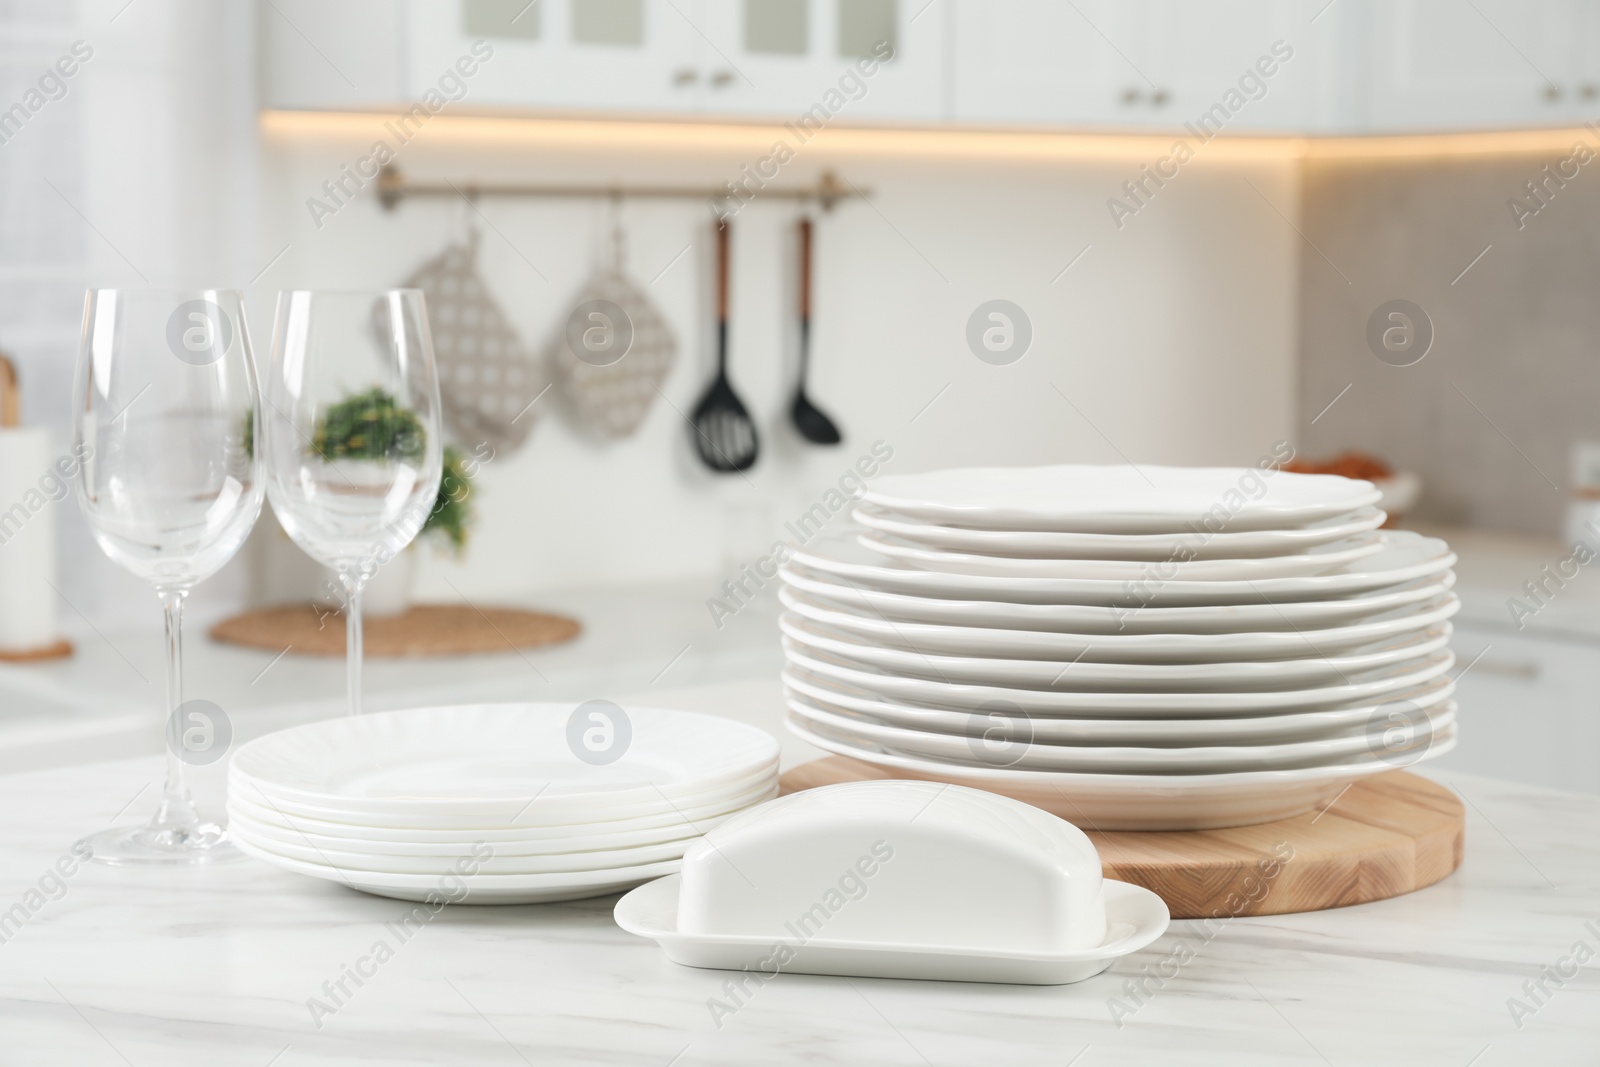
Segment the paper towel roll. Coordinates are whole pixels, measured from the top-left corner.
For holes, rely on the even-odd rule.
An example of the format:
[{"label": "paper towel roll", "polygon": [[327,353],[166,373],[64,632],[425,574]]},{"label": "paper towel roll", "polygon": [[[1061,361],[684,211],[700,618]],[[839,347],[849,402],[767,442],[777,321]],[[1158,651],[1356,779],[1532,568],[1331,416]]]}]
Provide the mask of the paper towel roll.
[{"label": "paper towel roll", "polygon": [[49,583],[55,581],[55,508],[70,505],[71,481],[55,468],[48,433],[39,427],[0,427],[0,651],[19,652],[40,649],[57,640],[57,595]]}]

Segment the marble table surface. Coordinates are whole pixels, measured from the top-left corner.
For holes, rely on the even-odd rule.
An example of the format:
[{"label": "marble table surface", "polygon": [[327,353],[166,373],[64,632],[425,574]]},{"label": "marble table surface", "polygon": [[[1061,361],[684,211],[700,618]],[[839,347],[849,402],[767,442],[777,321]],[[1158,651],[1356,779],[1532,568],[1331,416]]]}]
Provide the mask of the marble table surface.
[{"label": "marble table surface", "polygon": [[[1025,987],[782,975],[735,1004],[724,989],[727,973],[681,968],[610,920],[615,897],[535,907],[450,907],[404,942],[329,1016],[310,1007],[411,906],[282,872],[256,861],[193,871],[155,873],[76,864],[69,851],[78,836],[149,808],[160,761],[147,757],[0,776],[0,1063],[292,1067],[304,1064],[550,1064],[739,1065],[793,1063],[1075,1065],[1176,1063],[1409,1065],[1590,1064],[1600,1062],[1600,800],[1440,772],[1468,803],[1466,862],[1450,879],[1407,897],[1322,913],[1227,920],[1214,930],[1179,921],[1154,945],[1077,986]],[[616,696],[712,711],[778,729],[778,686],[770,677]],[[809,758],[813,750],[787,739],[785,761]]]}]

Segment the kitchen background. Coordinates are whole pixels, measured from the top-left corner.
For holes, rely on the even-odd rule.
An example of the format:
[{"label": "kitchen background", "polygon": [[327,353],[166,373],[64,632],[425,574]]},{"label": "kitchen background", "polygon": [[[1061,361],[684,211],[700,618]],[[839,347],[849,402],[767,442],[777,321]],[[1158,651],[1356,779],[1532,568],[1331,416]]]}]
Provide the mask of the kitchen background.
[{"label": "kitchen background", "polygon": [[[1517,631],[1505,603],[1557,559],[1573,492],[1572,446],[1600,434],[1592,374],[1595,164],[1571,163],[1537,200],[1526,186],[1600,141],[1600,3],[1394,2],[931,0],[341,0],[82,0],[1,3],[0,107],[24,106],[0,132],[0,342],[21,368],[24,422],[50,426],[62,451],[85,286],[230,285],[248,291],[256,356],[264,354],[277,290],[390,286],[474,226],[482,276],[525,344],[543,349],[602,256],[613,213],[626,235],[626,266],[677,336],[678,358],[636,435],[601,444],[575,426],[554,389],[531,409],[534,433],[481,467],[472,540],[461,557],[420,549],[419,599],[554,604],[578,590],[660,588],[706,629],[704,603],[880,440],[893,448],[892,471],[987,463],[1109,462],[1250,464],[1284,439],[1309,459],[1359,448],[1419,477],[1423,489],[1405,523],[1442,530],[1462,552],[1462,747],[1449,758],[1466,767],[1499,750],[1494,772],[1600,792],[1600,624],[1580,580]],[[830,171],[867,194],[818,211],[811,394],[845,429],[839,448],[806,445],[786,423],[796,368],[794,201],[757,195],[733,217],[732,378],[763,432],[763,458],[747,477],[712,475],[695,460],[684,419],[712,376],[711,215],[705,202],[622,198],[415,198],[386,209],[374,181],[333,194],[383,138],[406,181],[723,186],[791,144],[773,188],[811,184]],[[79,642],[81,664],[5,668],[0,677],[17,694],[118,665],[96,642],[153,642],[154,599],[96,550],[70,499],[55,505],[61,625]],[[242,555],[194,597],[200,624],[256,603],[312,598],[318,573],[267,521]],[[1368,346],[1368,319],[1391,299],[1420,306],[1432,340],[1421,363],[1394,367]],[[1033,334],[1023,358],[998,366],[979,359],[966,338],[974,311],[997,298],[1021,307]],[[481,39],[494,49],[404,144],[390,130]],[[27,96],[77,41],[91,53],[34,108]],[[883,39],[895,57],[840,92],[847,65]],[[1519,722],[1473,721],[1473,685],[1489,707],[1528,706]],[[793,124],[818,105],[831,116],[803,144]]]}]

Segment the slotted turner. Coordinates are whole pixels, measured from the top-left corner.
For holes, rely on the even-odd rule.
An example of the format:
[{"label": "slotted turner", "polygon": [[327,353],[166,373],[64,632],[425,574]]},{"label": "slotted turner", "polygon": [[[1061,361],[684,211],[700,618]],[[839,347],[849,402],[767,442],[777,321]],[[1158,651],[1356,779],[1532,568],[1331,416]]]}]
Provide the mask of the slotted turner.
[{"label": "slotted turner", "polygon": [[695,445],[702,461],[712,470],[721,473],[741,472],[750,468],[756,461],[759,449],[757,432],[749,413],[732,388],[727,375],[729,236],[727,220],[717,222],[716,251],[716,283],[718,346],[717,376],[711,387],[693,411],[692,418]]}]

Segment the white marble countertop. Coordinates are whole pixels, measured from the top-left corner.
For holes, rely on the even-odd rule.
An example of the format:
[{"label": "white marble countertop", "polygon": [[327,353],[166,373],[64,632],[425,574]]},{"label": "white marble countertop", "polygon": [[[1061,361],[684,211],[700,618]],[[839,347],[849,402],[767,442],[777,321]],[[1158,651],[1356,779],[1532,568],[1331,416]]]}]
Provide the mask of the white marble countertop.
[{"label": "white marble countertop", "polygon": [[[612,897],[539,907],[452,907],[401,945],[334,1015],[315,1025],[307,1001],[374,945],[409,906],[279,871],[257,861],[191,872],[141,872],[85,865],[58,883],[47,875],[80,835],[149,807],[159,760],[145,758],[0,776],[0,916],[11,915],[0,948],[0,1061],[33,1064],[182,1064],[294,1067],[303,1064],[754,1064],[805,1063],[1073,1065],[1176,1063],[1277,1064],[1590,1064],[1600,1061],[1600,955],[1600,876],[1600,800],[1462,776],[1442,776],[1469,801],[1465,865],[1445,882],[1403,898],[1321,913],[1230,920],[1210,939],[1196,922],[1178,922],[1153,946],[1078,986],[1022,987],[781,975],[718,1024],[707,1002],[723,997],[727,973],[682,968],[611,922]],[[667,689],[665,681],[616,698],[708,710],[779,730],[778,683],[765,671],[755,680]],[[785,762],[810,758],[808,747],[786,738]],[[1162,961],[1192,954],[1176,971]],[[1514,1019],[1513,997],[1529,1011]]]},{"label": "white marble countertop", "polygon": [[[1553,537],[1458,527],[1417,525],[1417,531],[1446,540],[1458,555],[1456,592],[1463,603],[1457,621],[1494,627],[1562,640],[1600,644],[1600,556],[1581,566],[1573,559],[1573,546]],[[1524,588],[1528,582],[1542,583],[1544,591],[1536,598]],[[1514,613],[1509,603],[1514,597],[1532,611]]]}]

